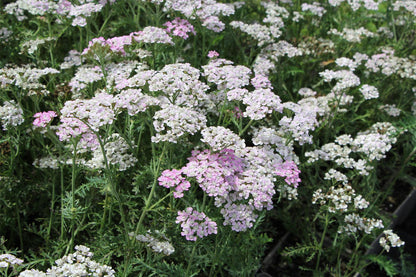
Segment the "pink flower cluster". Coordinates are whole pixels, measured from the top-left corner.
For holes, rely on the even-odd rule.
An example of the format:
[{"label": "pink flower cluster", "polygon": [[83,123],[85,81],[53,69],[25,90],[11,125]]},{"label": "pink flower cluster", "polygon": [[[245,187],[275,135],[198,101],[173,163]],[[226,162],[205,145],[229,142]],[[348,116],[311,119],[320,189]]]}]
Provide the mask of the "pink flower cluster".
[{"label": "pink flower cluster", "polygon": [[214,153],[209,150],[199,151],[193,151],[188,164],[179,170],[165,170],[159,180],[159,185],[166,187],[176,187],[182,197],[182,193],[189,186],[182,174],[195,179],[201,189],[210,196],[215,198],[215,207],[221,207],[221,213],[224,218],[223,225],[231,225],[231,229],[238,232],[251,228],[258,217],[257,212],[266,209],[271,210],[272,206],[272,198],[276,191],[275,186],[276,176],[286,177],[287,188],[279,188],[280,191],[285,191],[292,187],[295,191],[300,181],[299,175],[300,171],[295,163],[291,161],[283,162],[280,156],[267,149],[259,147],[248,147],[238,150],[239,156],[233,150],[225,149]]},{"label": "pink flower cluster", "polygon": [[189,36],[188,33],[192,33],[192,34],[196,35],[196,32],[194,31],[194,27],[186,20],[178,17],[173,20],[167,22],[163,25],[167,27],[166,32],[168,33],[172,33],[172,35],[180,37],[186,40]]},{"label": "pink flower cluster", "polygon": [[[156,43],[169,44],[174,45],[172,38],[168,34],[171,30],[173,35],[183,37],[184,39],[188,38],[187,32],[195,33],[192,26],[189,22],[185,20],[179,21],[174,21],[165,23],[171,23],[166,30],[161,28],[150,26],[145,27],[142,31],[133,32],[127,35],[105,39],[102,37],[95,38],[90,41],[87,48],[83,49],[82,55],[86,55],[92,53],[100,47],[106,49],[107,47],[110,52],[118,54],[125,56],[126,54],[124,47],[127,45],[132,45],[133,41],[140,43]],[[182,22],[185,21],[186,23]]]},{"label": "pink flower cluster", "polygon": [[90,53],[92,51],[96,50],[97,47],[108,47],[111,52],[118,53],[124,56],[126,55],[124,48],[125,45],[131,45],[132,43],[132,37],[128,35],[127,36],[123,36],[111,38],[106,40],[102,37],[95,38],[90,41],[88,45],[88,47],[83,50],[82,55],[86,55]]},{"label": "pink flower cluster", "polygon": [[42,127],[42,128],[46,127],[49,122],[51,122],[52,119],[58,115],[53,111],[49,111],[45,112],[41,112],[37,113],[33,116],[35,119],[32,124],[38,127]]},{"label": "pink flower cluster", "polygon": [[189,163],[183,168],[183,172],[189,177],[195,177],[199,185],[205,193],[206,192],[209,196],[216,197],[226,197],[228,193],[236,188],[237,175],[242,172],[244,167],[243,160],[234,155],[234,151],[229,149],[225,149],[217,153],[210,153],[209,149],[201,152],[197,151],[193,151],[192,155],[189,159]]},{"label": "pink flower cluster", "polygon": [[209,51],[207,57],[210,58],[214,58],[219,57],[219,53],[217,51],[213,50],[214,51]]},{"label": "pink flower cluster", "polygon": [[115,120],[116,114],[113,108],[114,99],[112,95],[105,93],[99,93],[91,99],[77,99],[73,101],[67,101],[61,111],[61,124],[58,129],[57,134],[61,141],[67,141],[71,138],[81,136],[82,147],[93,150],[99,147],[98,139],[93,131],[98,131],[103,126],[111,124]]},{"label": "pink flower cluster", "polygon": [[195,211],[192,207],[188,207],[183,211],[178,211],[178,215],[176,219],[176,223],[181,224],[182,230],[181,235],[186,237],[187,240],[192,241],[196,241],[198,237],[202,238],[202,237],[217,233],[217,225],[215,221],[213,221],[202,212]]},{"label": "pink flower cluster", "polygon": [[158,178],[159,184],[160,185],[167,188],[175,187],[175,190],[173,194],[175,198],[181,198],[184,196],[183,192],[189,190],[190,186],[190,183],[182,175],[182,170],[179,170],[173,169],[171,170],[167,170],[163,171],[161,176]]},{"label": "pink flower cluster", "polygon": [[300,171],[297,166],[293,161],[287,161],[277,166],[276,167],[276,175],[283,177],[286,177],[285,180],[287,184],[292,185],[296,188],[302,180],[299,177]]}]

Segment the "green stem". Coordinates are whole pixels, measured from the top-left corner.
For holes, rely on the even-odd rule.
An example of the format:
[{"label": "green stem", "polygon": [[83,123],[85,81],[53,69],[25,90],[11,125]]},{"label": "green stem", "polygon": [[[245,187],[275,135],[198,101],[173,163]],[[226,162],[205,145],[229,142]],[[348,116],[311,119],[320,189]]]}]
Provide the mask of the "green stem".
[{"label": "green stem", "polygon": [[318,271],[320,262],[321,255],[323,251],[322,250],[324,249],[322,249],[324,241],[328,227],[329,223],[329,212],[326,212],[325,221],[325,225],[323,233],[321,237],[321,240],[319,244],[319,251],[315,268],[315,271]]},{"label": "green stem", "polygon": [[350,260],[347,265],[347,269],[351,268],[351,266],[352,264],[352,269],[349,271],[352,272],[356,272],[355,267],[356,269],[359,259],[359,257],[358,252],[362,242],[363,242],[366,237],[366,235],[365,234],[357,244],[356,242],[356,246]]},{"label": "green stem", "polygon": [[47,239],[49,242],[51,230],[52,226],[54,210],[55,202],[55,184],[53,181],[52,186],[52,197],[51,201],[50,214],[49,225],[47,231]]},{"label": "green stem", "polygon": [[189,259],[189,261],[185,275],[185,277],[188,277],[189,276],[189,272],[192,264],[196,249],[196,247],[198,243],[196,241],[195,243],[192,250],[191,255]]},{"label": "green stem", "polygon": [[22,229],[20,217],[20,212],[19,214],[18,209],[16,209],[17,218],[18,228],[19,237],[20,245],[21,250],[25,249],[24,248],[23,240]]},{"label": "green stem", "polygon": [[253,121],[253,119],[251,119],[247,125],[239,132],[239,136],[240,136],[245,133],[245,132],[251,125]]},{"label": "green stem", "polygon": [[103,214],[101,220],[100,229],[99,233],[102,234],[103,234],[104,227],[105,223],[105,221],[107,210],[108,197],[108,193],[107,190],[106,190],[104,202],[104,209]]},{"label": "green stem", "polygon": [[158,201],[154,204],[148,209],[150,211],[151,210],[159,204],[168,197],[172,195],[173,193],[173,191],[171,191]]},{"label": "green stem", "polygon": [[145,205],[144,209],[143,209],[138,223],[136,227],[136,231],[134,232],[138,233],[141,225],[142,224],[146,214],[149,209],[149,206],[151,202],[158,180],[160,168],[161,161],[165,153],[166,148],[166,144],[165,143],[161,154],[159,158],[158,159],[156,167],[154,171],[154,179],[151,190],[145,203]]},{"label": "green stem", "polygon": [[73,145],[74,147],[73,151],[72,166],[71,188],[71,238],[66,250],[66,254],[68,253],[71,248],[72,250],[72,245],[74,241],[75,215],[75,190],[76,176],[77,174],[76,169],[77,143],[76,141]]},{"label": "green stem", "polygon": [[[162,152],[159,157],[153,171],[154,175],[154,179],[151,190],[145,202],[145,206],[143,209],[136,227],[135,233],[133,234],[138,234],[145,218],[146,214],[150,209],[149,208],[158,180],[160,169],[161,162],[166,150],[166,144],[164,144]],[[129,251],[127,257],[125,261],[124,270],[123,276],[126,276],[126,272],[131,258],[136,241],[134,238],[129,248]],[[154,206],[153,204],[152,209]],[[152,145],[153,147],[153,142]]]},{"label": "green stem", "polygon": [[61,242],[63,241],[64,231],[64,211],[63,213],[64,205],[64,177],[63,166],[60,167],[61,179],[61,229],[60,238]]}]

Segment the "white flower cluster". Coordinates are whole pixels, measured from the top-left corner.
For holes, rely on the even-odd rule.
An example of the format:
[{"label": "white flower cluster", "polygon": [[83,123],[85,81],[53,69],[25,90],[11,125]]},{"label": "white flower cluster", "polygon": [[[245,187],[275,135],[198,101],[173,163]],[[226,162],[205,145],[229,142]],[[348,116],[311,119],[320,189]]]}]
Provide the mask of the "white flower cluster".
[{"label": "white flower cluster", "polygon": [[[111,165],[118,165],[118,171],[124,171],[131,167],[139,160],[131,154],[126,153],[131,149],[125,140],[119,134],[115,133],[108,138],[108,142],[105,143],[104,148],[106,154],[107,162]],[[88,161],[85,165],[92,168],[97,169],[105,169],[105,162],[103,154],[101,148],[98,148],[93,151],[93,155],[92,159]]]},{"label": "white flower cluster", "polygon": [[344,183],[344,184],[337,187],[332,186],[326,193],[323,193],[321,189],[316,190],[313,195],[312,200],[312,204],[319,204],[326,207],[330,213],[347,213],[344,217],[342,226],[339,226],[338,233],[352,234],[358,231],[363,231],[368,234],[375,228],[384,228],[382,221],[378,219],[362,217],[354,211],[366,209],[369,205],[369,202],[364,199],[361,195],[356,195],[355,190],[349,185]]},{"label": "white flower cluster", "polygon": [[23,263],[23,260],[18,258],[15,256],[11,254],[0,254],[0,268],[6,268],[10,266],[15,267],[13,266],[20,265]]},{"label": "white flower cluster", "polygon": [[242,32],[246,33],[257,41],[258,46],[263,46],[272,43],[280,37],[282,33],[282,28],[284,27],[284,23],[283,19],[287,19],[289,16],[289,12],[284,8],[280,6],[276,3],[270,2],[262,2],[261,4],[265,7],[266,11],[266,16],[262,22],[268,25],[264,25],[257,23],[248,24],[240,21],[231,21],[230,26],[236,29],[240,29]]},{"label": "white flower cluster", "polygon": [[154,43],[167,44],[174,45],[174,43],[172,39],[164,29],[157,27],[151,26],[147,26],[141,31],[132,33],[132,36],[135,41],[143,43]]},{"label": "white flower cluster", "polygon": [[36,158],[32,164],[33,166],[44,169],[50,168],[51,169],[58,169],[61,162],[63,161],[58,160],[58,158],[51,156],[45,156],[47,157]]},{"label": "white flower cluster", "polygon": [[242,149],[246,147],[244,140],[230,130],[224,127],[220,126],[214,126],[203,129],[201,133],[203,137],[201,141],[209,145],[213,151],[218,151],[224,149],[230,149],[234,150],[238,149]]},{"label": "white flower cluster", "polygon": [[[6,5],[4,10],[7,13],[15,15],[18,20],[22,21],[28,18],[25,14],[26,12],[32,15],[44,15],[48,13],[55,14],[66,17],[72,20],[72,26],[78,26],[83,27],[87,25],[86,19],[94,13],[101,11],[103,7],[108,3],[106,2],[114,3],[116,0],[101,0],[99,4],[92,3],[92,0],[79,1],[80,5],[77,5],[65,0],[56,1],[46,0],[39,0],[35,1],[27,0],[16,0],[18,1]],[[57,19],[54,23],[60,24],[63,20]]]},{"label": "white flower cluster", "polygon": [[25,41],[21,46],[21,50],[22,52],[26,52],[26,50],[28,54],[34,54],[37,50],[39,46],[40,45],[44,44],[47,42],[49,42],[54,40],[57,38],[49,37],[47,38],[37,39]]},{"label": "white flower cluster", "polygon": [[365,99],[367,100],[377,98],[379,97],[379,93],[377,88],[373,86],[366,84],[364,84],[359,90],[362,94],[364,98]]},{"label": "white flower cluster", "polygon": [[81,55],[82,54],[75,50],[70,50],[68,54],[69,55],[64,58],[64,61],[60,66],[61,69],[68,69],[74,66],[80,66],[82,61]]},{"label": "white flower cluster", "polygon": [[327,205],[328,207],[328,211],[332,213],[341,212],[347,212],[351,207],[348,206],[352,203],[355,209],[364,209],[368,207],[369,203],[363,199],[361,195],[356,196],[355,191],[349,184],[344,184],[337,187],[332,186],[324,195],[321,188],[315,191],[312,197],[312,203],[314,204],[318,203],[322,206]]},{"label": "white flower cluster", "polygon": [[[352,139],[350,135],[343,135],[337,138],[335,143],[329,143],[322,146],[321,149],[305,153],[305,157],[309,157],[308,162],[313,162],[320,159],[327,161],[334,161],[339,166],[357,170],[362,175],[368,175],[368,171],[373,168],[367,164],[374,160],[379,160],[385,157],[385,153],[391,149],[391,145],[396,142],[396,138],[394,137],[396,130],[389,122],[381,122],[375,124],[365,132],[358,133],[355,139]],[[366,160],[362,159],[355,160],[349,156],[354,153],[362,154]]]},{"label": "white flower cluster", "polygon": [[313,89],[307,88],[306,87],[304,88],[299,89],[298,94],[304,97],[312,97],[316,95],[316,91],[311,90]]},{"label": "white flower cluster", "polygon": [[393,232],[393,231],[389,229],[383,231],[384,236],[380,238],[379,242],[382,247],[388,252],[389,252],[391,247],[400,247],[404,245],[405,243],[406,242],[402,241],[398,235],[394,233]]},{"label": "white flower cluster", "polygon": [[334,169],[332,167],[329,171],[325,173],[324,179],[327,180],[332,180],[332,179],[336,181],[337,182],[342,182],[345,186],[348,182],[348,180],[347,176],[339,171],[338,171]]},{"label": "white flower cluster", "polygon": [[244,66],[238,65],[233,67],[233,62],[223,59],[212,59],[206,66],[202,66],[205,76],[209,82],[216,84],[219,90],[228,89],[242,88],[250,83],[250,78],[251,70]]},{"label": "white flower cluster", "polygon": [[322,17],[326,12],[325,8],[322,7],[320,3],[316,2],[311,3],[313,4],[303,3],[301,6],[302,11],[308,11],[314,15],[319,16],[317,17]]},{"label": "white flower cluster", "polygon": [[69,84],[71,87],[73,94],[73,98],[77,98],[79,96],[79,92],[84,89],[90,84],[97,81],[101,80],[104,76],[104,75],[100,67],[96,66],[94,67],[90,65],[85,65],[77,68],[77,71],[75,75],[71,80]]},{"label": "white flower cluster", "polygon": [[401,110],[398,108],[397,108],[395,104],[387,104],[379,106],[379,109],[385,112],[389,115],[395,117],[396,117],[400,116]]},{"label": "white flower cluster", "polygon": [[248,24],[245,23],[240,21],[231,21],[230,26],[236,29],[240,29],[242,32],[246,33],[254,39],[258,41],[258,46],[262,46],[270,43],[274,41],[274,39],[280,37],[279,33],[277,37],[273,37],[272,35],[269,27],[258,23]]},{"label": "white flower cluster", "polygon": [[106,71],[106,87],[110,90],[113,88],[118,88],[117,85],[119,84],[131,76],[131,75],[135,70],[139,70],[147,66],[142,64],[137,61],[122,61],[124,62],[112,63],[108,64],[105,69]]},{"label": "white flower cluster", "polygon": [[201,106],[203,103],[208,101],[208,97],[205,92],[210,88],[207,85],[199,80],[201,74],[199,70],[193,67],[188,63],[179,63],[175,64],[170,64],[165,66],[153,75],[148,82],[150,92],[161,92],[162,94],[171,104],[181,106],[186,106],[190,108]]},{"label": "white flower cluster", "polygon": [[243,99],[243,103],[247,105],[246,110],[243,114],[244,117],[248,117],[254,120],[259,120],[265,118],[267,115],[272,113],[273,111],[282,112],[283,108],[280,97],[276,94],[270,89],[257,89],[248,93]]},{"label": "white flower cluster", "polygon": [[[155,231],[156,235],[162,238],[164,240],[161,240],[152,236],[150,231],[149,231],[144,235],[140,235],[135,236],[135,239],[146,244],[148,246],[147,247],[151,248],[153,252],[160,253],[164,254],[164,255],[168,256],[174,253],[175,249],[171,243],[169,241],[166,236],[159,231]],[[134,236],[134,234],[130,232],[129,236]]]},{"label": "white flower cluster", "polygon": [[344,57],[339,57],[341,58],[337,58],[335,61],[336,64],[341,67],[348,67],[350,71],[354,71],[359,64],[360,63],[358,63],[352,59]]},{"label": "white flower cluster", "polygon": [[43,95],[48,95],[49,91],[47,90],[45,85],[40,82],[40,79],[44,76],[50,74],[56,74],[60,72],[53,68],[46,68],[42,69],[34,68],[30,65],[25,65],[21,67],[4,67],[0,69],[0,87],[4,88],[10,85],[15,85],[15,86],[27,91],[28,96],[40,94]]},{"label": "white flower cluster", "polygon": [[283,40],[281,40],[276,43],[271,44],[262,49],[261,53],[259,54],[270,59],[276,62],[278,62],[280,57],[286,56],[290,58],[303,55],[303,54],[302,50],[294,46],[288,42]]},{"label": "white flower cluster", "polygon": [[190,109],[173,105],[166,105],[160,110],[156,112],[153,118],[154,120],[153,124],[157,134],[151,138],[152,142],[157,143],[163,141],[167,141],[177,143],[179,138],[187,133],[194,134],[205,127],[207,120],[205,115]]},{"label": "white flower cluster", "polygon": [[8,42],[9,39],[13,33],[13,32],[5,27],[1,27],[3,28],[0,28],[0,43],[3,43]]},{"label": "white flower cluster", "polygon": [[14,100],[9,100],[11,101],[5,101],[1,107],[0,105],[0,119],[2,123],[3,130],[8,130],[8,128],[13,127],[20,125],[24,122],[23,114],[23,110],[21,108],[18,104],[16,104]]},{"label": "white flower cluster", "polygon": [[201,1],[199,0],[168,0],[164,1],[156,0],[150,0],[157,4],[161,4],[161,2],[164,2],[163,10],[166,12],[171,10],[180,12],[186,17],[192,19],[198,18],[202,23],[202,25],[215,32],[220,32],[225,29],[225,24],[221,21],[218,16],[228,16],[234,14],[235,8],[241,5],[241,3],[234,3],[237,5],[230,4],[218,3],[214,0]]},{"label": "white flower cluster", "polygon": [[405,58],[398,57],[394,56],[394,50],[390,48],[383,48],[381,53],[372,55],[367,61],[365,65],[368,70],[375,73],[379,72],[385,75],[389,76],[393,74],[397,74],[403,78],[416,80],[416,60],[414,56],[409,56]]},{"label": "white flower cluster", "polygon": [[147,83],[152,77],[156,72],[157,71],[151,70],[147,70],[147,65],[143,64],[140,64],[135,70],[135,74],[128,78],[120,80],[117,85],[116,83],[115,85],[115,89],[120,90],[124,89],[125,88],[139,88],[145,86]]},{"label": "white flower cluster", "polygon": [[283,160],[288,161],[293,161],[297,164],[299,163],[299,159],[296,155],[294,151],[294,142],[285,138],[285,133],[281,130],[276,127],[269,128],[263,126],[259,128],[253,128],[252,134],[253,136],[252,141],[254,145],[259,146],[263,145],[271,147],[281,156]]},{"label": "white flower cluster", "polygon": [[349,1],[343,0],[328,0],[328,2],[330,5],[335,7],[340,5],[344,2],[347,2],[350,6],[353,11],[357,11],[363,4],[365,8],[369,10],[377,10],[378,8],[378,3],[373,0],[347,0]]},{"label": "white flower cluster", "polygon": [[299,142],[300,145],[307,143],[312,143],[312,135],[309,134],[309,132],[314,130],[317,125],[318,127],[318,122],[317,118],[318,114],[323,112],[318,105],[317,101],[313,101],[313,97],[309,98],[305,98],[299,101],[298,103],[286,102],[283,104],[284,108],[288,109],[294,112],[293,118],[285,116],[278,122],[284,132],[291,134],[294,140]]},{"label": "white flower cluster", "polygon": [[[277,2],[261,2],[261,4],[266,10],[266,16],[263,20],[264,23],[268,23],[272,25],[276,26],[283,29],[284,25],[283,19],[285,19],[289,18],[290,14],[287,10],[287,9],[281,6],[279,6]],[[281,4],[284,1],[280,1]]]},{"label": "white flower cluster", "polygon": [[356,43],[360,43],[362,38],[375,37],[379,36],[378,35],[374,33],[369,31],[363,27],[361,27],[357,29],[344,28],[341,32],[335,29],[332,29],[327,33],[339,36],[349,42]]},{"label": "white flower cluster", "polygon": [[303,55],[310,55],[319,56],[323,54],[330,53],[334,53],[335,51],[335,44],[331,40],[327,39],[311,37],[307,37],[301,41],[300,42],[297,46],[302,52]]},{"label": "white flower cluster", "polygon": [[413,16],[416,16],[416,3],[412,0],[398,0],[393,3],[393,8],[395,11],[399,11],[402,7],[403,8],[413,14]]},{"label": "white flower cluster", "polygon": [[253,64],[253,72],[257,75],[267,76],[274,70],[276,66],[275,65],[271,60],[267,58],[267,56],[262,55],[258,55],[255,60]]},{"label": "white flower cluster", "polygon": [[129,115],[131,116],[135,115],[140,112],[144,112],[149,106],[159,106],[161,102],[156,98],[142,93],[142,89],[128,89],[122,91],[114,97],[115,103],[115,109],[117,110],[122,109],[126,109]]},{"label": "white flower cluster", "polygon": [[337,94],[349,88],[359,86],[360,84],[360,78],[351,71],[349,70],[341,70],[335,71],[326,69],[325,71],[319,73],[319,75],[323,78],[324,82],[330,82],[333,80],[337,80],[337,82],[333,88],[332,91]]},{"label": "white flower cluster", "polygon": [[358,152],[364,153],[370,161],[375,160],[373,159],[379,160],[385,157],[385,153],[391,149],[391,145],[397,142],[396,136],[398,131],[391,123],[387,122],[378,122],[371,126],[368,130],[364,132],[358,133],[356,138],[353,143],[353,151]]},{"label": "white flower cluster", "polygon": [[358,231],[363,231],[368,234],[370,234],[374,228],[378,228],[379,229],[384,228],[384,226],[381,220],[372,218],[361,217],[357,214],[356,213],[352,213],[345,216],[344,221],[347,224],[339,227],[338,233],[343,233],[350,234],[355,233]]},{"label": "white flower cluster", "polygon": [[112,124],[116,117],[116,113],[114,107],[114,97],[106,92],[98,92],[93,98],[89,99],[77,99],[70,101],[65,102],[64,106],[61,110],[61,122],[63,118],[70,118],[75,119],[84,120],[93,131],[98,131],[101,126]]},{"label": "white flower cluster", "polygon": [[56,265],[46,271],[46,273],[36,270],[27,270],[20,273],[19,277],[41,277],[45,276],[68,277],[87,276],[100,277],[111,277],[115,276],[115,271],[109,266],[100,264],[95,261],[91,259],[93,254],[88,247],[81,245],[77,245],[75,248],[76,252],[65,256],[55,261]]}]

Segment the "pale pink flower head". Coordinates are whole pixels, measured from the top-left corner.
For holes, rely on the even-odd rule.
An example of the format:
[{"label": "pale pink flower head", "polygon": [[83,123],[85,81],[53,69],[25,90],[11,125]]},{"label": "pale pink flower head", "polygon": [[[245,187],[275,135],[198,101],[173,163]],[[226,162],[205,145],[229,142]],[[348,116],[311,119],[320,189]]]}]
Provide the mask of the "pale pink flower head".
[{"label": "pale pink flower head", "polygon": [[191,207],[189,207],[182,211],[178,211],[178,215],[176,219],[176,224],[181,224],[182,230],[181,235],[186,237],[186,240],[191,241],[196,241],[198,237],[202,238],[211,234],[217,234],[217,225],[215,221],[213,221],[202,212],[198,212]]},{"label": "pale pink flower head", "polygon": [[214,58],[219,57],[219,53],[217,51],[213,50],[214,51],[209,51],[207,57],[210,58]]},{"label": "pale pink flower head", "polygon": [[193,33],[191,34],[196,35],[196,32],[194,31],[194,27],[186,20],[178,17],[173,20],[167,22],[163,25],[167,27],[166,31],[167,33],[171,33],[175,36],[182,37],[180,38],[186,39],[189,37],[188,33]]},{"label": "pale pink flower head", "polygon": [[57,114],[53,111],[49,111],[45,112],[41,112],[37,113],[33,116],[35,119],[32,124],[38,127],[43,127],[43,128],[47,126],[47,124],[51,122],[53,118],[57,116]]},{"label": "pale pink flower head", "polygon": [[189,190],[190,186],[191,186],[189,182],[182,175],[182,170],[179,170],[173,169],[171,170],[167,170],[163,171],[161,176],[158,178],[159,184],[160,185],[167,188],[175,187],[175,191],[173,193],[174,197],[177,198],[181,198],[184,196],[183,192]]}]

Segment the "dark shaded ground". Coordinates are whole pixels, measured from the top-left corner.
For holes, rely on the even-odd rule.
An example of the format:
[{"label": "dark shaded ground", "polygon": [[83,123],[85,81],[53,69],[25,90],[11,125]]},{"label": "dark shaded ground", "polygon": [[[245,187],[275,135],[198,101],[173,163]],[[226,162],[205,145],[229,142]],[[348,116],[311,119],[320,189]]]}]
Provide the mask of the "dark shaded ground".
[{"label": "dark shaded ground", "polygon": [[[416,189],[408,183],[403,182],[399,182],[395,184],[392,196],[387,198],[382,207],[384,213],[391,216],[393,219],[389,228],[394,230],[406,244],[400,248],[391,248],[390,252],[383,255],[395,263],[396,271],[396,276],[411,277],[415,277],[416,273],[415,269],[416,265]],[[256,277],[289,277],[294,276],[299,277],[308,276],[312,276],[312,272],[301,270],[300,267],[305,262],[301,259],[297,260],[294,258],[290,264],[284,261],[280,256],[281,251],[288,246],[293,246],[296,242],[293,234],[280,232],[278,235],[280,239],[270,246],[263,261],[263,266],[258,272]],[[390,276],[375,263],[367,267],[367,272],[362,275],[373,277],[379,277]],[[366,253],[376,255],[382,250],[378,242],[378,237],[373,243],[371,248]],[[358,273],[355,277],[361,276]],[[282,227],[278,226],[279,230]]]}]

